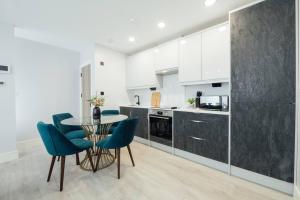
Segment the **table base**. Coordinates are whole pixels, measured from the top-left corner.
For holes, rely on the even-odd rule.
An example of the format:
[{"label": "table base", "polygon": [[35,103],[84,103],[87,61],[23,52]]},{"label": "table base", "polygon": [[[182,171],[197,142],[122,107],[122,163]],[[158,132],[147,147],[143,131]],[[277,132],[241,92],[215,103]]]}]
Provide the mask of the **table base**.
[{"label": "table base", "polygon": [[[97,170],[99,170],[107,167],[114,163],[115,159],[115,156],[111,154],[111,152],[107,149],[103,149],[100,157],[99,164]],[[92,171],[92,168],[89,160],[87,155],[85,155],[85,157],[80,163],[81,170],[82,169],[88,171]],[[98,154],[95,152],[93,152],[91,153],[94,166],[96,167],[96,165]]]}]

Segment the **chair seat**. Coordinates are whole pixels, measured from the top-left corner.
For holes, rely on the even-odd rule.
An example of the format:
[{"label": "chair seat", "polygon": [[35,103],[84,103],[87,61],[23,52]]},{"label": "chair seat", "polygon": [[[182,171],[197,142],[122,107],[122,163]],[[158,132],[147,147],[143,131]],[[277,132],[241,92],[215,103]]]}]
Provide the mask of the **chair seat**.
[{"label": "chair seat", "polygon": [[83,150],[90,148],[94,145],[93,144],[91,141],[83,139],[72,139],[71,142],[76,146]]},{"label": "chair seat", "polygon": [[72,131],[65,134],[66,137],[71,140],[74,139],[79,139],[77,138],[81,139],[86,137],[85,132],[82,130],[74,130],[76,131]]}]

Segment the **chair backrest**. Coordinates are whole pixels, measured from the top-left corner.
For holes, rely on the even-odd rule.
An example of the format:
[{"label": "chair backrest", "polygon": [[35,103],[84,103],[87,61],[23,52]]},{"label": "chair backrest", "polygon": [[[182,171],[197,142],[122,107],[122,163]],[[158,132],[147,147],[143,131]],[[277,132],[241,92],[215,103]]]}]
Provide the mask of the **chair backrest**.
[{"label": "chair backrest", "polygon": [[119,110],[104,110],[100,113],[103,115],[118,115],[119,114]]},{"label": "chair backrest", "polygon": [[70,141],[62,134],[51,124],[46,124],[42,122],[38,122],[37,127],[43,142],[45,146],[47,151],[50,155],[57,156],[71,155],[75,153],[82,151]]},{"label": "chair backrest", "polygon": [[74,129],[70,126],[61,124],[61,121],[67,119],[74,117],[69,113],[61,113],[59,114],[55,114],[52,116],[54,125],[61,133],[65,134],[73,130]]},{"label": "chair backrest", "polygon": [[132,141],[134,137],[136,128],[138,121],[138,119],[136,118],[130,118],[132,119],[127,119],[120,122],[118,126],[114,131],[111,136],[106,145],[115,148],[119,148],[124,147],[130,144]]}]

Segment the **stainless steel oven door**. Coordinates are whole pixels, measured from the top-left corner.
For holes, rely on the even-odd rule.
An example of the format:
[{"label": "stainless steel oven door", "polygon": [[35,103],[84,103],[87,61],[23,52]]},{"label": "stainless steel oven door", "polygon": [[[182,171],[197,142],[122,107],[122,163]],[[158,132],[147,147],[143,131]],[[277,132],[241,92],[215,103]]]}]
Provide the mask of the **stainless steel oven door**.
[{"label": "stainless steel oven door", "polygon": [[150,141],[152,141],[169,146],[172,146],[172,117],[168,116],[164,116],[151,114],[149,115],[150,133]]}]

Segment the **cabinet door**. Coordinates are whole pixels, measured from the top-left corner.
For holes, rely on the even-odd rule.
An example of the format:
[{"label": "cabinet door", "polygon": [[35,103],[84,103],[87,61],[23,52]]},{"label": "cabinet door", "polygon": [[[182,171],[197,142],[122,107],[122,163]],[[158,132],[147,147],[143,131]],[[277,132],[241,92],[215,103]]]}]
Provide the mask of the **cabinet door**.
[{"label": "cabinet door", "polygon": [[235,166],[268,176],[292,183],[294,176],[295,126],[295,105],[290,104],[284,105],[280,104],[260,103],[251,103],[232,103],[231,112],[231,164]]},{"label": "cabinet door", "polygon": [[179,43],[179,58],[180,56],[179,63],[180,61],[179,68],[179,82],[190,82],[201,81],[202,75],[202,61],[201,48],[202,50],[201,42],[202,38],[201,33],[196,33],[196,34],[183,38]]},{"label": "cabinet door", "polygon": [[207,114],[202,114],[182,112],[177,112],[174,115],[174,147],[192,153],[208,158],[222,162],[227,163],[228,161],[228,116]]},{"label": "cabinet door", "polygon": [[138,124],[136,129],[136,133],[135,135],[142,138],[147,139],[148,139],[148,109],[142,108],[131,108],[131,118],[138,118]]},{"label": "cabinet door", "polygon": [[137,77],[137,75],[140,76],[141,83],[140,81],[139,85],[142,86],[150,86],[148,87],[154,86],[158,84],[157,76],[155,75],[154,62],[154,53],[153,49],[149,49],[151,50],[144,51],[138,54],[137,57],[138,58],[137,61],[139,68],[139,73],[134,73],[134,76]]},{"label": "cabinet door", "polygon": [[229,24],[224,24],[202,32],[202,80],[226,79],[229,79],[230,67],[230,45],[229,28]]},{"label": "cabinet door", "polygon": [[130,109],[129,107],[120,107],[120,114],[126,115],[126,116],[130,117],[131,114]]},{"label": "cabinet door", "polygon": [[173,41],[168,42],[156,48],[155,53],[155,70],[157,71],[172,68],[178,67],[179,65],[179,59],[178,46],[178,42],[177,40],[173,40]]},{"label": "cabinet door", "polygon": [[126,74],[126,82],[127,88],[145,88],[154,87],[158,85],[158,82],[156,74],[155,76],[154,63],[154,53],[152,49],[151,49],[136,54],[129,57],[128,57],[127,61]]},{"label": "cabinet door", "polygon": [[136,74],[140,74],[139,70],[140,70],[138,63],[138,56],[136,55],[134,55],[127,58],[126,69],[126,87],[129,88],[134,88],[139,86],[141,81],[141,80],[140,76],[136,76]]}]

